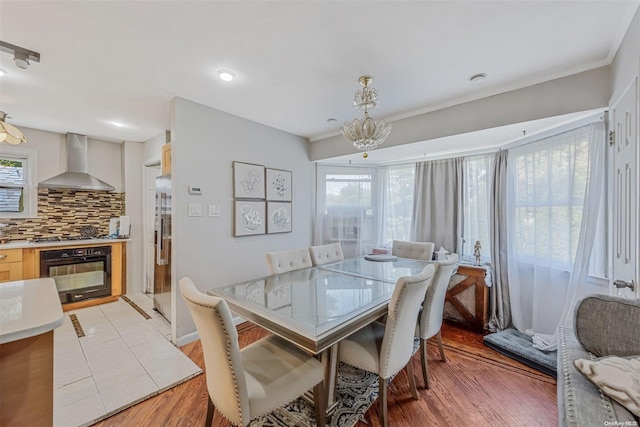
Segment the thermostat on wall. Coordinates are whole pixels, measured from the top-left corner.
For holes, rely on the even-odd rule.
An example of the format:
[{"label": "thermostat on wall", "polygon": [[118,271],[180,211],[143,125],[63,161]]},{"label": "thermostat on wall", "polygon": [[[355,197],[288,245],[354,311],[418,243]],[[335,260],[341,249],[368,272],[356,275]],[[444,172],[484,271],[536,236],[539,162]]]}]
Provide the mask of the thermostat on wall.
[{"label": "thermostat on wall", "polygon": [[202,194],[201,188],[199,187],[193,186],[189,186],[188,189],[189,194],[198,195]]}]

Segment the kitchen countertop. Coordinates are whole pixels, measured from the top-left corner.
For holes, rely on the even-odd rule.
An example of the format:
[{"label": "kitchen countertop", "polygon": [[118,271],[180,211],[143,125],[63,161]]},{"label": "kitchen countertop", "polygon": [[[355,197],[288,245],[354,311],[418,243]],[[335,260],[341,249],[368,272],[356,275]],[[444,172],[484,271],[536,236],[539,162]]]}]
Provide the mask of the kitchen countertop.
[{"label": "kitchen countertop", "polygon": [[0,249],[29,248],[51,247],[68,246],[76,246],[76,247],[88,245],[103,244],[108,244],[120,242],[127,242],[131,240],[130,238],[93,238],[95,239],[73,240],[68,240],[44,242],[36,242],[24,240],[14,240],[4,244],[0,244]]},{"label": "kitchen countertop", "polygon": [[33,279],[0,283],[0,344],[7,343],[36,336],[50,331],[63,324],[63,312],[57,289],[54,280],[50,278]]}]

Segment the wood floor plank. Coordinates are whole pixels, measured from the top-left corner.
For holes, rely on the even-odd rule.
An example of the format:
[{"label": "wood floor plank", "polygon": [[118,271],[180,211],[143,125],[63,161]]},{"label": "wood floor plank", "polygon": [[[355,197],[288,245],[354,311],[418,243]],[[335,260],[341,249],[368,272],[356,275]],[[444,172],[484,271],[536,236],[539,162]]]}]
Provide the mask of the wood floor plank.
[{"label": "wood floor plank", "polygon": [[[436,345],[430,341],[427,347],[431,389],[425,389],[422,379],[419,355],[415,355],[412,361],[419,393],[419,400],[413,400],[409,390],[406,370],[401,371],[391,383],[389,389],[389,419],[392,427],[445,426],[548,426],[557,425],[556,380],[494,351],[483,344],[481,335],[444,324],[442,333],[447,362],[442,362]],[[203,426],[205,418],[207,404],[206,373],[200,342],[196,341],[181,347],[182,351],[204,370],[205,374],[199,376],[96,424],[99,427],[148,426],[178,427],[187,426]],[[263,329],[248,323],[238,326],[240,347],[243,347],[269,334]],[[380,427],[378,408],[374,403],[364,417],[364,422],[358,422],[357,427]],[[220,414],[216,413],[214,427],[226,427],[230,425]]]}]

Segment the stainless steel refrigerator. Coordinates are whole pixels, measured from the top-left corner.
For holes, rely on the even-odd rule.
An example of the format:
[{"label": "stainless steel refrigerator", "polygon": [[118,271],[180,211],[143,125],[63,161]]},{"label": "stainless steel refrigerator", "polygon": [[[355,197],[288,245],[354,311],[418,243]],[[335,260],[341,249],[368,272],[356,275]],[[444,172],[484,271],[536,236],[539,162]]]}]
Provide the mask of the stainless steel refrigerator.
[{"label": "stainless steel refrigerator", "polygon": [[154,244],[155,248],[154,277],[154,290],[153,297],[155,309],[171,322],[171,219],[171,175],[163,175],[156,178],[155,228],[155,233]]}]

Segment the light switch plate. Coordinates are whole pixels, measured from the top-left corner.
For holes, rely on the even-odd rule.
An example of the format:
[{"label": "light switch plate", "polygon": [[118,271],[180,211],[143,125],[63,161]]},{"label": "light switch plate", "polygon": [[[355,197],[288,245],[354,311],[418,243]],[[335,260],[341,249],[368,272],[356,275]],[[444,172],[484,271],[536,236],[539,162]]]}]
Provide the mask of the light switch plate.
[{"label": "light switch plate", "polygon": [[189,204],[188,207],[188,213],[189,217],[201,217],[202,215],[202,205],[200,204]]},{"label": "light switch plate", "polygon": [[216,204],[212,204],[208,206],[208,213],[209,217],[220,217],[220,205]]}]

